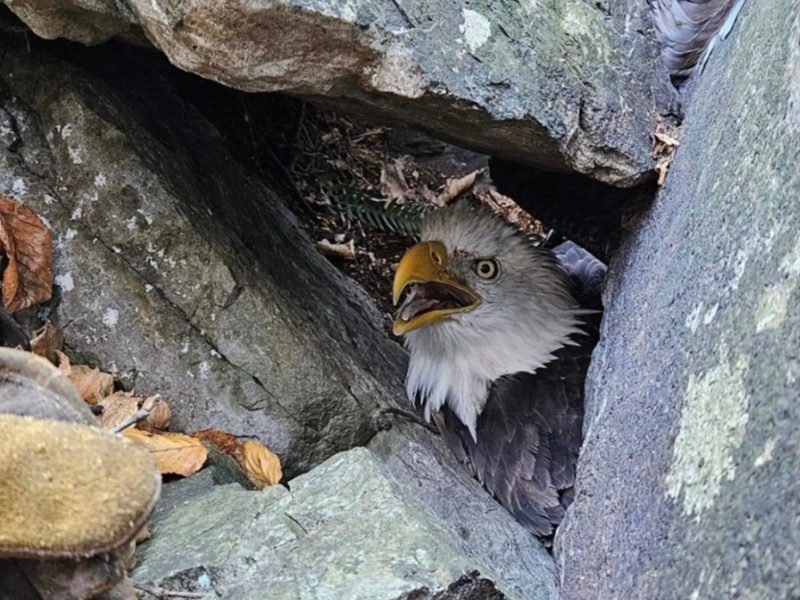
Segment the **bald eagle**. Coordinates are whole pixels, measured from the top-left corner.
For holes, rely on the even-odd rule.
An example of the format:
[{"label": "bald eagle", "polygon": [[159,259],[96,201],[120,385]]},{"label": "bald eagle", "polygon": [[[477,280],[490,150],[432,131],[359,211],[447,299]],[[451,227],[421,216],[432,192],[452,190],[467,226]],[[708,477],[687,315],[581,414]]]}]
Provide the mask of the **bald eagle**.
[{"label": "bald eagle", "polygon": [[408,250],[400,261],[393,283],[393,301],[397,307],[393,331],[403,337],[410,356],[405,386],[410,399],[422,406],[426,420],[433,420],[449,447],[491,494],[526,527],[540,536],[552,535],[572,497],[577,457],[582,438],[583,388],[590,355],[597,338],[601,288],[606,266],[570,241],[552,249],[541,248],[519,230],[478,204],[462,201],[432,213],[422,227],[421,242]]}]

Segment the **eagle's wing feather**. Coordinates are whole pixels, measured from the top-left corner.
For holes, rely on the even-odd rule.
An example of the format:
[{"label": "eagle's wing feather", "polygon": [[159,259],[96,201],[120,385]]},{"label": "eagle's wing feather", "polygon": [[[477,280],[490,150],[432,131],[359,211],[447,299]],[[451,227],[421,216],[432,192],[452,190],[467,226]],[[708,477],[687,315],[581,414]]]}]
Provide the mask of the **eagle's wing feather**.
[{"label": "eagle's wing feather", "polygon": [[[493,383],[486,405],[477,422],[477,443],[469,431],[446,406],[435,420],[448,446],[493,496],[523,524],[538,535],[549,536],[561,520],[572,496],[577,458],[582,438],[584,380],[592,350],[596,342],[600,312],[586,315],[585,334],[574,336],[575,345],[566,346],[558,351],[554,360],[535,373],[521,373],[501,378]],[[581,305],[591,309],[599,305],[599,293],[605,266],[583,249],[571,243],[553,249],[571,277]]]},{"label": "eagle's wing feather", "polygon": [[720,32],[727,25],[729,17],[735,18],[744,3],[739,0],[648,0],[661,48],[662,56],[667,66],[674,75],[687,75],[704,54]]}]

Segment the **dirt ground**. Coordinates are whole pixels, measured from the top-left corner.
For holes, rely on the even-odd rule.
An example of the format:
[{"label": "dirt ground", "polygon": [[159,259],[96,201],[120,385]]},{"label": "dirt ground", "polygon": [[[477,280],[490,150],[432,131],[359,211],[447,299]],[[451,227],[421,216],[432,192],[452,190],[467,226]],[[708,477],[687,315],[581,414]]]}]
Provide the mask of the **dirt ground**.
[{"label": "dirt ground", "polygon": [[345,273],[360,283],[373,297],[382,310],[391,315],[391,283],[396,265],[407,248],[415,242],[420,222],[425,213],[464,197],[471,197],[485,203],[538,238],[544,237],[545,231],[541,224],[493,189],[488,176],[488,158],[432,139],[421,133],[402,127],[372,126],[354,121],[331,112],[307,106],[297,129],[289,168],[304,202],[305,210],[298,211],[298,218],[320,251]]}]

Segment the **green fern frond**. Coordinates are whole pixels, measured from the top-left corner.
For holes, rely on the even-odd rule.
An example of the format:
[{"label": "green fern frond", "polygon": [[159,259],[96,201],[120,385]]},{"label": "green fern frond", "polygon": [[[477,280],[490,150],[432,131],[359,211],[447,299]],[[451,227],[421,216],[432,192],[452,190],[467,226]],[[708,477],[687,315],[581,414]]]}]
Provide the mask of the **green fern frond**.
[{"label": "green fern frond", "polygon": [[422,217],[426,211],[421,207],[413,205],[405,205],[391,204],[373,200],[362,194],[346,194],[337,198],[337,202],[348,217],[363,223],[376,230],[413,238],[419,236]]}]

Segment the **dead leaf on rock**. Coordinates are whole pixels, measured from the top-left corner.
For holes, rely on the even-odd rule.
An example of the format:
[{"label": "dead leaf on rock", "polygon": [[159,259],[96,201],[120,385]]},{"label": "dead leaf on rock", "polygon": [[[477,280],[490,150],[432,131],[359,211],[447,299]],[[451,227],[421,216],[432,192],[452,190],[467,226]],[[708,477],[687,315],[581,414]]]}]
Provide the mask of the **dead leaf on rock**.
[{"label": "dead leaf on rock", "polygon": [[127,428],[121,434],[148,449],[152,454],[157,466],[162,474],[173,474],[183,476],[189,476],[202,468],[207,458],[207,451],[199,439],[188,435],[177,433],[158,433],[148,432],[135,428]]},{"label": "dead leaf on rock", "polygon": [[104,398],[113,393],[113,375],[102,372],[97,368],[92,368],[86,365],[72,365],[68,357],[59,350],[54,350],[59,370],[72,382],[81,396],[87,404],[93,405],[97,404]]},{"label": "dead leaf on rock", "polygon": [[[167,427],[171,418],[171,410],[161,399],[160,395],[155,395],[144,398],[133,396],[133,392],[120,392],[121,402],[124,406],[119,409],[120,417],[114,419],[113,424],[109,418],[110,430],[117,433],[134,426],[147,431],[158,431]],[[136,409],[132,411],[133,406],[126,398],[134,398],[136,402]],[[167,412],[158,411],[154,414],[158,408],[163,408]]]},{"label": "dead leaf on rock", "polygon": [[282,479],[282,470],[279,457],[257,441],[248,440],[243,443],[241,448],[242,460],[241,464],[248,478],[258,489],[277,484]]},{"label": "dead leaf on rock", "polygon": [[113,393],[113,375],[102,372],[97,367],[93,368],[86,365],[71,365],[67,377],[71,381],[87,404],[92,405],[98,404],[104,398]]},{"label": "dead leaf on rock", "polygon": [[169,426],[171,419],[171,409],[167,403],[157,396],[145,398],[136,395],[132,392],[124,392],[120,391],[105,397],[98,403],[102,408],[102,412],[99,418],[103,428],[110,429],[124,429],[126,421],[130,421],[127,426],[134,425],[142,430],[158,432],[166,430]]},{"label": "dead leaf on rock", "polygon": [[676,148],[680,145],[679,141],[663,123],[659,123],[652,135],[652,145],[651,152],[656,160],[655,169],[658,174],[657,184],[660,186],[664,184],[675,153]]},{"label": "dead leaf on rock", "polygon": [[211,443],[221,452],[235,459],[251,483],[258,489],[277,484],[282,477],[282,470],[280,458],[258,441],[250,440],[240,442],[237,437],[229,433],[214,429],[208,429],[192,434],[197,438],[207,443]]},{"label": "dead leaf on rock", "polygon": [[132,392],[116,392],[101,399],[97,404],[102,407],[102,412],[99,417],[100,422],[102,427],[106,429],[112,429],[123,423],[136,413],[140,406],[142,398],[134,396]]},{"label": "dead leaf on rock", "polygon": [[235,436],[229,433],[215,429],[208,429],[196,432],[192,435],[199,440],[213,444],[222,452],[234,458],[241,463],[241,444]]},{"label": "dead leaf on rock", "polygon": [[655,131],[653,135],[654,139],[654,151],[657,149],[659,144],[667,146],[671,146],[676,147],[680,145],[680,142],[674,137],[667,133],[666,129],[663,125],[659,125]]},{"label": "dead leaf on rock", "polygon": [[71,364],[70,360],[66,354],[59,350],[56,350],[55,353],[57,359],[56,364],[59,370],[63,375],[68,376],[71,371]]},{"label": "dead leaf on rock", "polygon": [[138,428],[148,431],[162,431],[168,429],[171,422],[172,415],[170,406],[164,400],[157,398],[154,402],[147,417],[138,424]]},{"label": "dead leaf on rock", "polygon": [[31,341],[31,350],[36,354],[45,358],[54,364],[59,363],[57,352],[62,350],[64,343],[64,334],[49,321],[47,321],[44,326],[34,331]]},{"label": "dead leaf on rock", "polygon": [[52,258],[52,234],[34,211],[11,199],[0,196],[0,251],[7,257],[8,263],[2,275],[2,293],[3,303],[8,313],[13,313],[51,299],[53,281]]},{"label": "dead leaf on rock", "polygon": [[522,208],[511,198],[502,194],[493,188],[484,188],[480,189],[476,189],[475,194],[476,199],[489,208],[494,213],[501,218],[514,225],[532,238],[540,240],[546,238],[546,233],[542,224],[536,219]]},{"label": "dead leaf on rock", "polygon": [[443,206],[451,202],[459,197],[473,186],[477,177],[483,171],[478,169],[464,175],[447,179],[442,190],[437,199],[437,205]]},{"label": "dead leaf on rock", "polygon": [[149,529],[149,525],[146,523],[139,531],[134,539],[135,544],[139,544],[148,540],[151,538],[151,533]]}]

